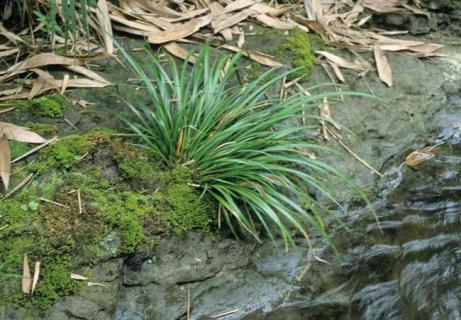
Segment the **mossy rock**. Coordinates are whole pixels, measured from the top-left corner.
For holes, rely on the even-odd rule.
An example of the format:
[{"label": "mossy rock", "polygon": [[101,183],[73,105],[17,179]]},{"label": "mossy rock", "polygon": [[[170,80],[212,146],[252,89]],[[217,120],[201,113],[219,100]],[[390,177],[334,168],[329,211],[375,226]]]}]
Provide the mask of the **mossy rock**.
[{"label": "mossy rock", "polygon": [[288,60],[290,63],[292,68],[297,69],[290,75],[290,79],[292,79],[303,76],[308,76],[313,70],[315,63],[315,59],[313,53],[310,36],[299,28],[295,28],[290,31],[288,36],[285,37],[285,41],[277,47],[275,48],[274,53],[275,56],[283,60]]},{"label": "mossy rock", "polygon": [[42,136],[46,137],[58,134],[59,130],[59,128],[54,124],[47,123],[43,123],[27,122],[24,127],[27,127],[32,131]]},{"label": "mossy rock", "polygon": [[[41,150],[35,157],[34,162],[27,165],[26,160],[16,165],[25,167],[21,175],[35,174],[33,181],[8,199],[0,202],[0,222],[7,227],[0,231],[0,300],[29,307],[47,308],[62,296],[78,292],[82,286],[70,279],[70,272],[78,272],[85,266],[113,257],[152,249],[161,237],[181,234],[191,230],[210,231],[214,222],[210,214],[214,211],[213,203],[191,185],[192,173],[184,166],[172,170],[164,168],[148,151],[139,148],[112,131],[99,129],[80,135],[67,136]],[[20,278],[24,254],[28,254],[30,262],[41,261],[42,269],[36,291],[33,296],[20,293]]]},{"label": "mossy rock", "polygon": [[[316,35],[308,34],[301,29],[297,27],[289,31],[276,30],[254,25],[253,31],[257,36],[250,36],[252,41],[248,41],[246,49],[261,51],[270,55],[284,64],[291,69],[298,69],[289,76],[289,80],[302,76],[308,77],[312,71],[317,62],[314,56],[314,51],[319,50],[324,50],[326,46],[322,38]],[[262,75],[264,68],[259,64],[252,62],[247,67],[246,79],[249,81],[253,80]]]},{"label": "mossy rock", "polygon": [[13,103],[17,108],[19,110],[23,112],[30,112],[34,114],[42,117],[55,118],[62,118],[64,113],[64,109],[68,107],[70,103],[65,97],[58,94],[52,94],[29,100],[23,100],[17,101]]}]

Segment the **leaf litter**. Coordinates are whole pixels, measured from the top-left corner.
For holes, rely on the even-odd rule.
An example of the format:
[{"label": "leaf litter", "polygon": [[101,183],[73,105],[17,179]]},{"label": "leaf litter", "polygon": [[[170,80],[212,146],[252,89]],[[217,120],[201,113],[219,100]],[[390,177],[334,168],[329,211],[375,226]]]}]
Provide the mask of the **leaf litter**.
[{"label": "leaf litter", "polygon": [[[249,22],[280,30],[289,30],[297,27],[306,32],[317,34],[330,48],[347,49],[357,57],[353,61],[336,53],[324,51],[316,51],[325,68],[330,68],[337,79],[342,82],[346,81],[340,69],[351,69],[357,71],[362,75],[376,69],[380,78],[388,86],[393,86],[392,71],[387,58],[388,52],[398,52],[419,57],[443,56],[439,50],[441,46],[437,44],[411,40],[397,39],[392,36],[408,33],[368,29],[365,24],[373,15],[399,12],[417,15],[429,15],[419,7],[418,0],[411,6],[407,1],[395,0],[305,0],[301,3],[280,4],[255,0],[189,0],[181,1],[167,0],[155,1],[136,0],[120,0],[117,6],[106,0],[99,0],[95,7],[89,7],[94,16],[89,25],[96,33],[99,39],[70,39],[70,45],[75,51],[72,57],[50,52],[42,52],[28,57],[27,53],[32,45],[25,42],[22,36],[28,29],[16,34],[0,25],[0,34],[7,40],[0,44],[0,58],[20,60],[7,69],[0,72],[0,84],[7,84],[10,91],[0,93],[0,100],[23,99],[31,99],[47,91],[54,90],[64,93],[68,88],[99,87],[110,86],[110,82],[84,66],[84,61],[94,58],[105,58],[114,56],[113,29],[133,35],[145,37],[149,43],[161,46],[171,54],[184,60],[191,54],[183,44],[210,41],[212,45],[233,52],[241,52],[249,58],[265,66],[276,67],[283,65],[271,56],[259,52],[244,50],[245,32],[242,26]],[[72,77],[68,75],[58,79],[45,69],[52,65],[62,66],[81,78]],[[358,54],[365,51],[372,52],[374,61],[370,63]],[[58,35],[54,35],[53,42],[63,45],[67,41]],[[23,86],[18,86],[14,79],[18,77],[26,79]],[[53,52],[53,45],[49,44],[49,50]],[[78,33],[85,34],[82,28]],[[32,77],[26,78],[25,73]]]}]

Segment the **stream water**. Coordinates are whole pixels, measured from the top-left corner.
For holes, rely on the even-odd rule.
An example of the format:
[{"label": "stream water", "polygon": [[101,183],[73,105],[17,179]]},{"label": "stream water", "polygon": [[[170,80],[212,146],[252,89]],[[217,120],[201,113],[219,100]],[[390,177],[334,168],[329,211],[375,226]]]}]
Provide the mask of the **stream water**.
[{"label": "stream water", "polygon": [[[461,117],[455,117],[434,141],[441,144],[436,157],[413,169],[398,163],[386,171],[384,178],[384,188],[377,202],[377,212],[380,220],[379,224],[361,215],[349,224],[355,236],[340,247],[341,262],[330,277],[328,289],[318,292],[310,292],[308,287],[299,290],[289,302],[268,314],[248,317],[244,319],[362,319],[371,320],[414,319],[461,320]],[[312,294],[314,299],[305,299]]]},{"label": "stream water", "polygon": [[363,319],[461,319],[461,121],[452,132],[448,127],[439,138],[445,140],[436,158],[413,170],[407,167],[399,166],[388,171],[388,188],[383,200],[384,206],[380,209],[381,215],[380,230],[376,224],[369,224],[366,229],[372,236],[374,243],[371,247],[351,249],[359,252],[359,258],[355,266],[351,265],[352,273],[369,279],[367,284],[358,290],[352,298],[362,312]]}]

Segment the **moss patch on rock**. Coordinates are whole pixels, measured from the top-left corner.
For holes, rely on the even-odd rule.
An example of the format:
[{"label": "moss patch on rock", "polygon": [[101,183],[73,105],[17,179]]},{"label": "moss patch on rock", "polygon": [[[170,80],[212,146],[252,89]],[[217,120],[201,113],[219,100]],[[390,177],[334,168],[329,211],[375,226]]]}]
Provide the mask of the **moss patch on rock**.
[{"label": "moss patch on rock", "polygon": [[36,133],[45,137],[51,136],[52,135],[56,135],[59,131],[58,127],[55,124],[43,123],[27,122],[24,126],[30,128],[30,130]]},{"label": "moss patch on rock", "polygon": [[55,118],[59,118],[63,117],[63,112],[66,107],[68,107],[70,102],[64,97],[58,94],[52,94],[33,99],[32,101],[25,100],[21,100],[14,103],[15,106],[21,111],[26,112],[30,112],[36,115],[44,117]]},{"label": "moss patch on rock", "polygon": [[[152,249],[161,237],[180,234],[192,230],[211,231],[213,203],[191,185],[192,174],[186,166],[167,171],[149,153],[110,131],[98,129],[82,135],[66,136],[32,156],[35,160],[27,166],[26,159],[17,166],[25,166],[21,177],[34,173],[34,180],[9,199],[0,202],[0,226],[8,226],[0,231],[0,301],[46,309],[61,296],[78,292],[83,285],[70,279],[70,272],[77,272],[86,266],[108,258]],[[41,261],[42,268],[35,295],[23,295],[20,290],[20,276],[24,254],[28,255],[30,262]]]},{"label": "moss patch on rock", "polygon": [[304,31],[299,28],[295,28],[290,31],[288,36],[285,37],[285,41],[274,49],[274,54],[277,58],[289,60],[292,68],[296,68],[298,70],[291,74],[291,78],[295,78],[309,75],[312,71],[315,64],[315,60],[312,49],[310,36],[305,33]]}]

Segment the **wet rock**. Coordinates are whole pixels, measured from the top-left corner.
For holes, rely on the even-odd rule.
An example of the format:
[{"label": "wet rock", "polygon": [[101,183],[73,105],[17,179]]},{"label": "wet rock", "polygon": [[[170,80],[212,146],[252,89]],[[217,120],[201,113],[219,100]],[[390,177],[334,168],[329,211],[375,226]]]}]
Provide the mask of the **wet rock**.
[{"label": "wet rock", "polygon": [[436,16],[434,15],[429,16],[431,17],[423,16],[417,16],[413,15],[408,18],[408,29],[411,35],[422,35],[430,33],[431,31],[435,31],[437,30],[438,20]]},{"label": "wet rock", "polygon": [[220,240],[197,233],[191,233],[187,237],[162,240],[156,249],[152,258],[145,261],[139,271],[126,267],[123,281],[125,285],[142,285],[151,283],[164,284],[178,284],[204,280],[213,276],[224,270],[230,270],[246,266],[249,262],[249,255],[251,248],[243,246],[237,242],[228,239]]},{"label": "wet rock", "polygon": [[117,320],[142,320],[146,319],[170,320],[177,319],[187,312],[187,293],[184,288],[177,286],[172,286],[166,287],[155,284],[150,284],[144,286],[126,287],[121,291],[117,308],[114,319]]},{"label": "wet rock", "polygon": [[99,264],[87,272],[91,275],[91,282],[98,283],[98,285],[87,287],[81,294],[64,298],[57,302],[50,310],[46,319],[54,320],[81,319],[89,320],[112,319],[112,315],[115,311],[118,299],[118,294],[121,282],[120,278],[122,269],[123,259],[115,259],[110,261]]},{"label": "wet rock", "polygon": [[228,316],[220,318],[225,320],[234,319],[240,319],[245,315],[253,313],[257,310],[264,313],[270,312],[275,305],[279,305],[290,296],[290,292],[294,291],[296,287],[288,284],[277,278],[264,276],[251,269],[246,269],[228,272],[224,272],[212,279],[210,279],[191,288],[192,292],[196,290],[202,293],[193,298],[194,308],[192,312],[192,319],[197,319],[203,316],[210,316],[222,313],[231,310],[235,311]]},{"label": "wet rock", "polygon": [[446,11],[448,12],[456,10],[461,8],[461,3],[455,0],[423,0],[421,3],[422,7],[428,9],[438,11]]}]

